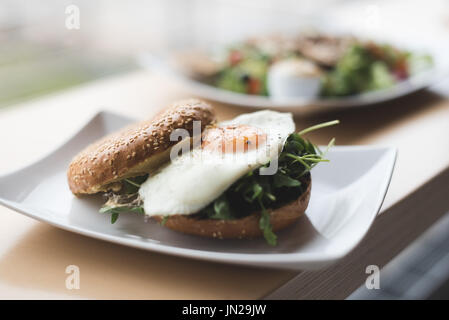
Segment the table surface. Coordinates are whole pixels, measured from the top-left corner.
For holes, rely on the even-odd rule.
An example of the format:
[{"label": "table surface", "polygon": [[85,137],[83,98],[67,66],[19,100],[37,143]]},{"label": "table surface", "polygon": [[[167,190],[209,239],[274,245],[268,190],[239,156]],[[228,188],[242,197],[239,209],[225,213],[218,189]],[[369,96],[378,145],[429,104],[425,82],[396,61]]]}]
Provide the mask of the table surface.
[{"label": "table surface", "polygon": [[[312,287],[320,277],[325,277],[329,270],[305,273],[281,270],[260,269],[199,261],[169,256],[121,246],[67,232],[31,219],[4,207],[0,207],[0,298],[73,298],[194,299],[256,299],[265,297],[292,279],[306,283],[300,296],[307,296],[307,292],[315,291],[314,297],[339,297],[358,283],[352,282],[342,293],[333,295]],[[411,196],[431,179],[442,174],[449,166],[449,81],[445,81],[430,89],[377,106],[297,117],[297,128],[336,118],[341,120],[341,125],[311,134],[310,138],[317,143],[325,143],[334,135],[339,145],[374,144],[396,146],[399,152],[395,172],[379,218],[389,215],[389,210]],[[0,159],[0,175],[31,163],[60,145],[98,110],[109,110],[140,119],[150,117],[173,101],[191,96],[187,89],[161,76],[141,71],[95,82],[64,92],[0,111],[0,149],[3,155]],[[80,290],[67,290],[65,267],[72,264],[80,266],[81,286]],[[220,120],[231,118],[247,109],[214,103]],[[383,234],[401,233],[404,227],[385,222],[383,228],[390,228],[388,232],[379,228],[368,235],[374,242]],[[333,282],[344,288],[348,270],[340,270],[342,277],[335,271]],[[350,256],[359,261],[356,254],[362,249],[357,248]],[[383,256],[381,266],[391,257]],[[424,209],[414,215],[425,215]],[[407,222],[416,227],[420,222]],[[424,226],[415,232],[424,232]]]}]

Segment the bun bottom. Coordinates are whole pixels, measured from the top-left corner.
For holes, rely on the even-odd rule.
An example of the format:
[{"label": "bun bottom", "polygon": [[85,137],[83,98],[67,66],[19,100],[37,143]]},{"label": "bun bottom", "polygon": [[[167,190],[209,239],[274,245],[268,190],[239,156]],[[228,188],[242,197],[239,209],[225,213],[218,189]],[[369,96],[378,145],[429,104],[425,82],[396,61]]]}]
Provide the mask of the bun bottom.
[{"label": "bun bottom", "polygon": [[[260,211],[239,219],[227,220],[205,219],[200,219],[184,215],[173,215],[168,217],[163,225],[170,229],[187,234],[213,238],[226,239],[240,239],[261,237],[263,234],[259,227]],[[295,200],[279,208],[270,211],[270,221],[274,232],[281,230],[296,222],[305,211],[309,202],[311,191],[311,179],[309,174],[302,182],[307,184],[306,190]],[[164,216],[155,216],[153,218],[159,222],[163,222]]]}]

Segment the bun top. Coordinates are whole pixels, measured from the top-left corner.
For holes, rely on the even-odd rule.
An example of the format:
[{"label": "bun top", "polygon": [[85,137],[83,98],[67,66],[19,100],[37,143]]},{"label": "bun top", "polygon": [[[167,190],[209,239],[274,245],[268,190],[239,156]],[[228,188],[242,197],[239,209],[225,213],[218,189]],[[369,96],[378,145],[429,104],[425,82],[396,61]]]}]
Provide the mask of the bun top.
[{"label": "bun top", "polygon": [[193,133],[193,121],[201,121],[201,132],[208,125],[215,121],[214,111],[210,105],[200,100],[192,99],[177,102],[153,119],[133,124],[121,130],[103,138],[84,149],[70,163],[67,174],[70,189],[75,195],[96,193],[104,191],[121,189],[120,180],[131,177],[145,174],[150,172],[158,167],[169,158],[170,148],[179,141],[170,141],[170,134],[177,129],[186,129],[192,137]]}]

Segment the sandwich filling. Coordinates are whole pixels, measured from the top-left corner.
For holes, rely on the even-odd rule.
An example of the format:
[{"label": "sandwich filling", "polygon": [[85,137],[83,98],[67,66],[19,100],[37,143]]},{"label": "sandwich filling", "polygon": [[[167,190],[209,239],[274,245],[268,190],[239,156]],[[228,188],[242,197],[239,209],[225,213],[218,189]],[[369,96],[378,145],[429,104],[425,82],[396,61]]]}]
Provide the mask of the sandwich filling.
[{"label": "sandwich filling", "polygon": [[[304,134],[312,130],[335,124],[336,121],[323,124],[295,133],[295,127],[291,114],[271,111],[261,111],[241,116],[213,127],[206,128],[203,134],[201,143],[193,149],[174,158],[168,163],[152,174],[123,180],[121,191],[106,193],[107,201],[100,212],[111,213],[111,222],[115,222],[121,212],[133,212],[153,216],[187,215],[197,219],[215,219],[222,220],[239,219],[256,212],[261,212],[259,226],[269,244],[276,245],[276,237],[271,228],[269,210],[277,208],[297,199],[307,188],[304,182],[311,169],[318,163],[326,160],[323,152],[310,142],[303,138]],[[328,147],[334,143],[332,139]]]}]

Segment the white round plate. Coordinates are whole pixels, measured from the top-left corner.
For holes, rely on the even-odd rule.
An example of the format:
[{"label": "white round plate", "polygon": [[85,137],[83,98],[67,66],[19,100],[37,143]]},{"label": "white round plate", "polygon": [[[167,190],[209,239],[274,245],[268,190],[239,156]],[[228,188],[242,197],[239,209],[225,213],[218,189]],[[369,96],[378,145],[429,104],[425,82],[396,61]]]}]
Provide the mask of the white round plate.
[{"label": "white round plate", "polygon": [[169,63],[166,63],[166,59],[158,57],[149,53],[144,53],[139,56],[138,60],[140,65],[153,71],[157,71],[170,76],[174,79],[179,81],[188,87],[192,94],[210,100],[232,105],[236,105],[251,108],[267,108],[298,113],[328,110],[338,108],[358,107],[380,103],[404,96],[425,88],[429,86],[446,75],[448,68],[435,60],[435,66],[406,80],[402,81],[391,88],[380,90],[339,98],[297,98],[277,100],[270,97],[243,94],[221,89],[198,81],[170,67]]}]

